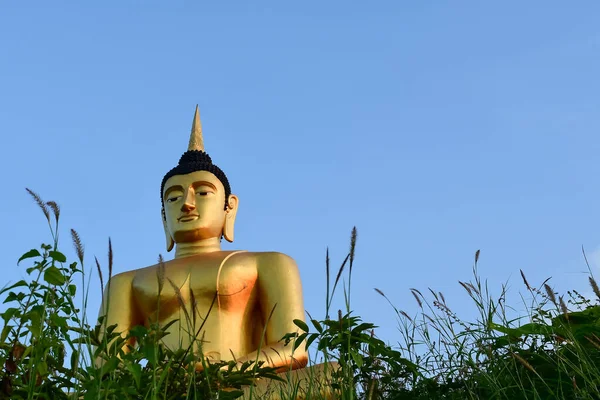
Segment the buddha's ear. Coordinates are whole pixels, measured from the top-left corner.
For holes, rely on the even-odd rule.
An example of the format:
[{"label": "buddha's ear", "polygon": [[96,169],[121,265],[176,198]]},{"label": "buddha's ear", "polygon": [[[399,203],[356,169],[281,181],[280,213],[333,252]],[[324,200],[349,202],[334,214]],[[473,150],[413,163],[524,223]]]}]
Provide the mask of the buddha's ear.
[{"label": "buddha's ear", "polygon": [[223,235],[226,240],[233,243],[234,237],[234,226],[238,208],[239,200],[237,196],[233,194],[229,196],[227,203],[227,208],[225,212],[225,219],[223,227]]},{"label": "buddha's ear", "polygon": [[162,213],[162,219],[165,236],[166,242],[166,246],[167,252],[169,252],[173,249],[174,245],[174,241],[168,229],[166,221],[164,214],[164,210]]}]

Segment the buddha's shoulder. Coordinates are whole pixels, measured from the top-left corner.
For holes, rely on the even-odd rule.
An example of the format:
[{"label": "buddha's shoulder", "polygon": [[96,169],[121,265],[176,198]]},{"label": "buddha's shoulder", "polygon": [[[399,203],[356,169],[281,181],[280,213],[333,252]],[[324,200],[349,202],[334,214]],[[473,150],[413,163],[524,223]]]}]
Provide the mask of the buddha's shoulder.
[{"label": "buddha's shoulder", "polygon": [[[265,268],[277,267],[296,268],[296,263],[291,257],[283,253],[271,251],[263,252],[239,251],[228,251],[218,255],[214,254],[215,260],[219,260],[226,264],[249,264]],[[137,278],[141,278],[148,275],[155,276],[161,267],[161,263],[133,270],[119,273],[110,278],[112,282],[130,282]],[[163,262],[162,266],[169,271],[177,270],[181,267],[189,267],[190,264],[195,264],[203,258],[199,256],[193,256],[185,259],[175,259]]]},{"label": "buddha's shoulder", "polygon": [[111,286],[119,285],[125,285],[132,282],[135,277],[138,270],[133,270],[129,271],[121,272],[110,277],[109,280],[111,284]]},{"label": "buddha's shoulder", "polygon": [[[127,281],[133,281],[137,277],[149,274],[156,274],[161,265],[161,264],[156,264],[123,272],[121,272],[111,277],[111,281],[116,281],[120,282]],[[169,261],[163,261],[162,265],[166,268],[169,264],[173,263],[174,259]]]},{"label": "buddha's shoulder", "polygon": [[260,267],[267,268],[274,268],[281,267],[292,268],[296,268],[296,264],[293,258],[288,255],[278,252],[270,251],[268,252],[246,252],[247,256],[255,260],[256,264]]}]

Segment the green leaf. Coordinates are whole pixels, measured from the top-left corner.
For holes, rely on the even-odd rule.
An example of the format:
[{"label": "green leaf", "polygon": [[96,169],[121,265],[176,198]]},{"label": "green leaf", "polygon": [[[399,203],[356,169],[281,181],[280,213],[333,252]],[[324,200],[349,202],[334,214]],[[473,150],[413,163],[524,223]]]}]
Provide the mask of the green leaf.
[{"label": "green leaf", "polygon": [[11,292],[7,295],[6,299],[3,302],[3,304],[10,303],[8,302],[18,301],[18,297],[16,293],[12,292]]},{"label": "green leaf", "polygon": [[174,319],[176,320],[173,320],[164,325],[161,325],[159,329],[163,331],[166,331],[175,323],[180,321],[178,319]]},{"label": "green leaf", "polygon": [[313,342],[318,338],[318,335],[316,334],[312,334],[312,335],[308,337],[308,339],[306,343],[306,348],[308,351],[308,349]]},{"label": "green leaf", "polygon": [[67,321],[65,317],[60,316],[56,314],[50,314],[50,319],[55,326],[60,327],[67,327]]},{"label": "green leaf", "polygon": [[42,376],[46,376],[48,373],[48,366],[46,362],[44,361],[40,361],[37,365],[37,369],[38,373]]},{"label": "green leaf", "polygon": [[79,363],[79,351],[77,350],[73,350],[71,357],[70,364],[71,362],[71,370],[75,371]]},{"label": "green leaf", "polygon": [[353,349],[349,352],[351,357],[357,366],[357,367],[361,368],[363,365],[363,360],[361,356]]},{"label": "green leaf", "polygon": [[61,285],[65,283],[66,279],[62,272],[56,267],[55,266],[51,266],[45,271],[44,276],[44,280],[48,283],[52,285]]},{"label": "green leaf", "polygon": [[21,359],[25,359],[31,355],[29,354],[32,354],[34,347],[32,345],[28,345],[30,346],[27,346],[22,356],[21,355]]},{"label": "green leaf", "polygon": [[307,332],[309,332],[309,328],[307,324],[303,321],[299,319],[294,319],[293,321],[295,325],[299,327],[302,331]]},{"label": "green leaf", "polygon": [[32,335],[36,338],[40,336],[42,331],[42,315],[36,310],[32,309],[29,313],[28,315],[29,319],[31,322],[30,328],[29,328]]},{"label": "green leaf", "polygon": [[20,257],[17,263],[17,265],[22,261],[26,259],[36,257],[40,257],[41,255],[37,249],[31,249],[31,250],[24,254]]},{"label": "green leaf", "polygon": [[135,337],[139,339],[143,338],[148,334],[148,330],[145,326],[141,325],[136,325],[130,329],[129,333],[131,337]]},{"label": "green leaf", "polygon": [[396,362],[400,364],[405,366],[407,369],[413,373],[418,374],[420,377],[421,373],[419,371],[420,367],[409,360],[406,359],[402,357],[396,357]]},{"label": "green leaf", "polygon": [[135,383],[137,388],[140,389],[140,384],[142,372],[142,368],[140,364],[134,363],[127,363],[126,366],[133,376]]},{"label": "green leaf", "polygon": [[26,286],[28,285],[26,281],[25,280],[21,280],[16,283],[8,287],[6,287],[1,290],[0,289],[0,294],[4,293],[9,290],[13,289],[17,287],[21,287]]},{"label": "green leaf", "polygon": [[6,309],[4,313],[0,314],[5,321],[7,324],[9,320],[12,319],[15,314],[19,313],[20,310],[17,308],[12,307],[7,309]]},{"label": "green leaf", "polygon": [[2,343],[6,343],[6,340],[12,328],[10,325],[5,325],[0,336],[0,340]]},{"label": "green leaf", "polygon": [[165,380],[169,374],[169,372],[171,369],[172,364],[172,360],[169,360],[165,366],[158,381],[158,387],[162,387],[162,386],[165,381]]},{"label": "green leaf", "polygon": [[352,329],[352,334],[355,335],[361,332],[365,331],[370,330],[376,327],[374,324],[370,323],[361,323],[361,324]]},{"label": "green leaf", "polygon": [[56,251],[51,251],[48,253],[51,258],[58,262],[59,262],[63,263],[67,261],[66,256],[60,252]]},{"label": "green leaf", "polygon": [[244,393],[243,391],[239,389],[234,389],[228,388],[225,390],[219,390],[217,395],[220,400],[232,400],[237,399],[242,397]]},{"label": "green leaf", "polygon": [[292,351],[295,351],[302,343],[306,338],[308,334],[306,332],[302,334],[295,340],[294,345]]},{"label": "green leaf", "polygon": [[103,365],[101,371],[102,371],[102,375],[105,376],[115,370],[118,366],[120,361],[118,357],[114,356],[113,356]]},{"label": "green leaf", "polygon": [[321,324],[317,320],[313,319],[311,319],[311,321],[316,330],[320,333],[323,333],[323,328]]},{"label": "green leaf", "polygon": [[68,288],[70,296],[75,296],[76,292],[76,285],[72,284],[71,285],[70,284]]}]

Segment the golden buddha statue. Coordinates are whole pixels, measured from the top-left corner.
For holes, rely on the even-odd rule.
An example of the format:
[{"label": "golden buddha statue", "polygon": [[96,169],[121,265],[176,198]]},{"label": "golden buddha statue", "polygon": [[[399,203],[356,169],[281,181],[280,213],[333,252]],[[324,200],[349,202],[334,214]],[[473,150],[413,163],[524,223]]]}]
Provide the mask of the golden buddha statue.
[{"label": "golden buddha statue", "polygon": [[[162,326],[176,320],[168,329],[169,334],[162,339],[165,345],[172,349],[187,348],[193,342],[200,342],[203,355],[211,360],[264,361],[264,366],[270,366],[282,371],[304,367],[309,359],[303,345],[293,351],[291,345],[285,346],[280,340],[285,334],[298,331],[293,319],[305,320],[301,283],[297,266],[293,259],[284,254],[272,252],[224,251],[220,248],[222,237],[231,243],[234,238],[234,226],[239,204],[238,197],[232,193],[226,176],[205,151],[198,108],[196,107],[188,150],[182,155],[177,166],[166,174],[161,185],[162,217],[167,251],[176,250],[172,261],[114,275],[104,293],[100,314],[106,316],[106,326],[117,324],[116,331],[125,336],[132,327],[157,322]],[[164,278],[164,284],[160,289],[157,277],[160,268]],[[195,351],[199,350],[197,345],[193,345]]]}]

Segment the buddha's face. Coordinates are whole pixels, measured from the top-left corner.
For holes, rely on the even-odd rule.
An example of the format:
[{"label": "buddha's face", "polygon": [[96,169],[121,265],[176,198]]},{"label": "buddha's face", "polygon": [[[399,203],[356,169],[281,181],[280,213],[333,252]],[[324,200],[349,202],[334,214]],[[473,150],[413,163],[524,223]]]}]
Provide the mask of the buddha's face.
[{"label": "buddha's face", "polygon": [[[189,242],[213,238],[221,237],[226,220],[234,205],[225,209],[225,190],[223,185],[215,175],[207,171],[198,171],[183,175],[177,175],[168,179],[164,185],[163,196],[165,215],[165,225],[166,233],[170,234],[176,243]],[[235,196],[231,195],[229,200]]]}]

